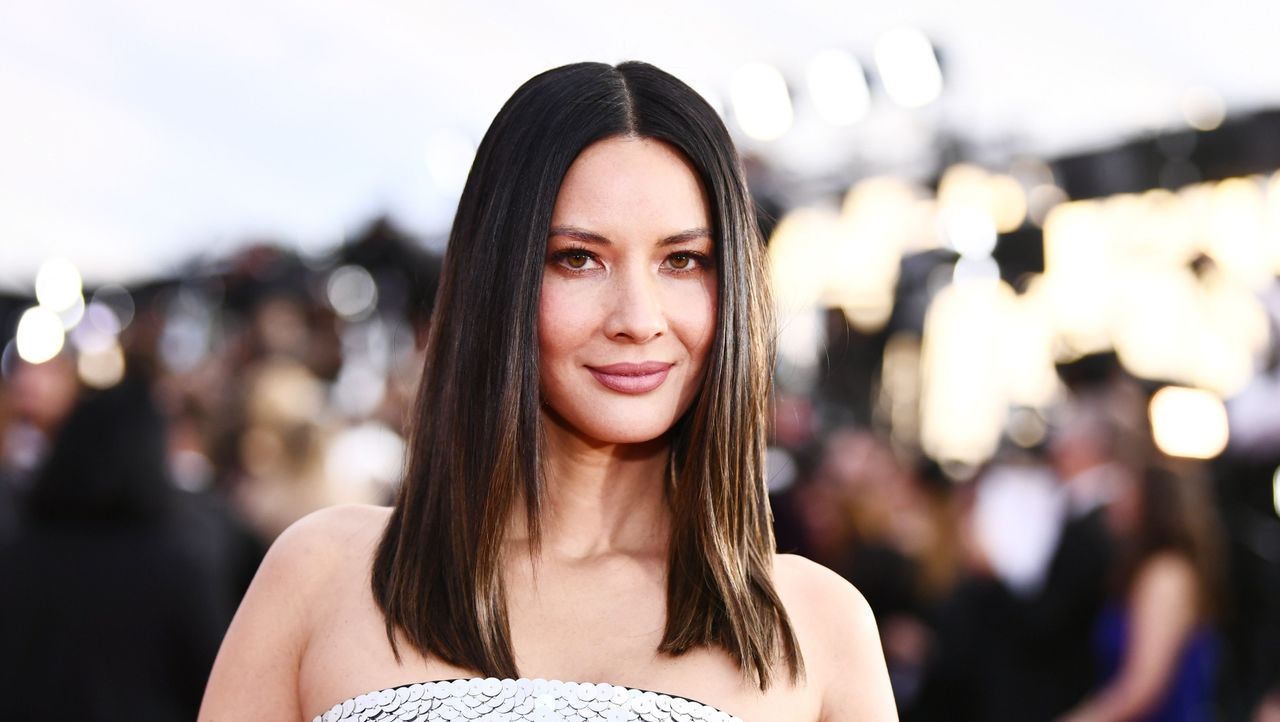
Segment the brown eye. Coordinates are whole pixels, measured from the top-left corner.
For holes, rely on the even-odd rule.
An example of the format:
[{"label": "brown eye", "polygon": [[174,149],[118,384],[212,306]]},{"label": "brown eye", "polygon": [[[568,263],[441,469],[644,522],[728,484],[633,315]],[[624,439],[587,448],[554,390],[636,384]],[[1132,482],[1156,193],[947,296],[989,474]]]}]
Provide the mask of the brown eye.
[{"label": "brown eye", "polygon": [[677,254],[670,257],[669,262],[672,268],[679,270],[683,270],[687,269],[691,261],[690,256],[682,254]]},{"label": "brown eye", "polygon": [[581,269],[586,265],[588,258],[586,254],[582,254],[573,254],[566,256],[566,262],[568,266],[574,269]]}]

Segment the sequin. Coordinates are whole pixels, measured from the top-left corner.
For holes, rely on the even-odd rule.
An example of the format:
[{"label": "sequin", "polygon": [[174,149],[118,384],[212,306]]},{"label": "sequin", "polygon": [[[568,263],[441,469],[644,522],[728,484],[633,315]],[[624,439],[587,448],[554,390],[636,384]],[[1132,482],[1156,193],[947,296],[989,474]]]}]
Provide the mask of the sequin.
[{"label": "sequin", "polygon": [[557,680],[475,678],[464,680],[446,680],[408,685],[374,691],[343,701],[315,718],[313,722],[571,722],[743,722],[715,708],[685,698],[606,684],[565,683]]}]

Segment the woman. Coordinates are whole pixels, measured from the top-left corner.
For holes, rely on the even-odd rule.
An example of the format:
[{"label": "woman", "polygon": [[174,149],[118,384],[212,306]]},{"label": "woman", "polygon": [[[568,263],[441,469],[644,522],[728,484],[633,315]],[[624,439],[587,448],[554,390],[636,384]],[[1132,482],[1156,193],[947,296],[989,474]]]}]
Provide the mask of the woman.
[{"label": "woman", "polygon": [[1096,694],[1064,719],[1068,722],[1203,722],[1217,718],[1213,707],[1218,649],[1212,622],[1218,605],[1220,543],[1202,478],[1180,476],[1166,469],[1150,468],[1141,477],[1122,484],[1107,507],[1108,520],[1122,550],[1116,573],[1117,600],[1104,608],[1094,638],[1103,684]]},{"label": "woman", "polygon": [[691,88],[651,65],[582,63],[547,71],[525,83],[501,109],[480,146],[452,228],[413,424],[406,475],[394,508],[359,507],[324,510],[297,523],[277,541],[241,606],[211,675],[201,720],[347,719],[378,713],[398,719],[581,719],[587,709],[603,719],[884,720],[896,717],[874,622],[864,599],[837,576],[799,558],[774,555],[763,472],[772,347],[762,250],[740,164],[721,120]]}]

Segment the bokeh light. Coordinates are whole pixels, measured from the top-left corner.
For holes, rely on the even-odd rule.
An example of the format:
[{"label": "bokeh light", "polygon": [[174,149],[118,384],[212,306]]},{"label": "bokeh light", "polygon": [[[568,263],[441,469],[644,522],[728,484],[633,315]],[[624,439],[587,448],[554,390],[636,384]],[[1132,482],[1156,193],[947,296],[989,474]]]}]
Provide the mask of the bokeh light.
[{"label": "bokeh light", "polygon": [[37,306],[29,309],[22,315],[17,326],[16,345],[19,356],[28,363],[39,364],[52,359],[60,353],[65,343],[65,334],[61,320],[56,313],[43,306]]},{"label": "bokeh light", "polygon": [[937,294],[926,315],[922,353],[921,445],[932,458],[971,467],[982,463],[994,453],[1006,424],[1009,397],[1003,353],[1007,345],[1007,319],[1015,302],[1014,291],[1004,282],[976,281],[949,285]]},{"label": "bokeh light", "polygon": [[1018,229],[1027,217],[1028,205],[1027,196],[1017,179],[1009,175],[995,175],[990,178],[991,210],[997,231],[1001,233],[1009,233]]},{"label": "bokeh light", "polygon": [[1048,425],[1045,419],[1034,409],[1019,406],[1011,411],[1007,423],[1007,432],[1011,440],[1016,444],[1024,448],[1032,448],[1044,441],[1048,431]]},{"label": "bokeh light", "polygon": [[997,239],[997,230],[989,214],[979,207],[969,207],[944,209],[944,222],[949,243],[956,252],[967,258],[978,259],[990,256],[996,245]]},{"label": "bokeh light", "polygon": [[378,297],[376,285],[370,273],[363,266],[347,265],[337,269],[330,275],[327,285],[327,299],[334,310],[343,318],[350,321],[360,320],[368,316],[376,307]]},{"label": "bokeh light", "polygon": [[85,322],[79,324],[70,331],[69,336],[74,347],[82,353],[91,353],[105,350],[116,342],[119,325],[113,312],[106,306],[95,301],[90,303],[85,314]]},{"label": "bokeh light", "polygon": [[96,303],[106,306],[114,314],[119,326],[117,332],[126,328],[132,323],[135,312],[135,304],[132,296],[128,290],[118,285],[104,285],[96,290],[93,295],[90,307]]},{"label": "bokeh light", "polygon": [[1197,281],[1189,272],[1159,269],[1134,270],[1116,287],[1111,322],[1112,339],[1118,356],[1127,369],[1141,377],[1190,383],[1189,362],[1196,354],[1202,341],[1197,304]]},{"label": "bokeh light", "polygon": [[915,28],[903,27],[885,33],[876,43],[874,52],[876,64],[887,94],[897,104],[907,108],[918,108],[929,104],[940,96],[943,86],[943,76],[932,45],[926,36]]},{"label": "bokeh light", "polygon": [[[1054,365],[1054,333],[1043,293],[1043,277],[1036,276],[1029,281],[1025,292],[1015,297],[1007,310],[1004,345],[999,354],[1000,364],[1004,369],[1003,379],[1011,404],[1038,415],[1037,409],[1046,409],[1058,399],[1062,390]],[[1031,438],[1024,434],[1021,438]]]},{"label": "bokeh light", "polygon": [[126,364],[123,352],[118,344],[112,343],[104,347],[80,352],[77,359],[77,373],[82,382],[92,388],[102,389],[110,387],[120,382],[124,375]]},{"label": "bokeh light", "polygon": [[1027,217],[1034,225],[1042,227],[1051,211],[1058,206],[1069,200],[1067,194],[1059,187],[1050,183],[1044,183],[1033,186],[1027,193]]},{"label": "bokeh light", "polygon": [[855,184],[844,197],[829,263],[821,264],[824,272],[824,300],[829,306],[840,308],[854,327],[870,334],[884,326],[893,310],[895,288],[899,278],[901,260],[914,235],[921,233],[920,226],[929,226],[933,218],[919,202],[920,189],[898,179],[876,176]]},{"label": "bokeh light", "polygon": [[800,310],[815,307],[822,297],[825,282],[824,265],[815,263],[815,259],[826,258],[836,243],[835,236],[839,231],[839,215],[830,209],[812,208],[801,208],[790,212],[781,219],[775,228],[768,246],[768,252],[773,289],[778,305],[787,310]]},{"label": "bokeh light", "polygon": [[82,299],[82,280],[78,268],[67,259],[58,257],[47,259],[41,266],[36,276],[35,285],[36,298],[40,305],[56,313],[70,308]]},{"label": "bokeh light", "polygon": [[948,242],[952,248],[963,256],[974,258],[982,258],[990,255],[996,244],[997,228],[994,210],[992,188],[987,171],[975,165],[962,163],[949,167],[939,181],[937,198],[940,216]]},{"label": "bokeh light", "polygon": [[1058,205],[1046,218],[1044,228],[1045,277],[1043,290],[1047,307],[1058,341],[1057,360],[1066,361],[1083,355],[1107,350],[1111,347],[1110,324],[1110,291],[1113,286],[1112,267],[1097,260],[1106,256],[1106,233],[1099,204],[1091,200]]},{"label": "bokeh light", "polygon": [[383,424],[371,421],[341,430],[328,444],[324,460],[325,475],[335,483],[373,489],[376,495],[386,496],[400,477],[405,450],[405,442],[395,431]]},{"label": "bokeh light", "polygon": [[77,326],[83,318],[86,308],[83,296],[77,295],[69,306],[57,311],[61,323],[64,329],[69,331]]},{"label": "bokeh light", "polygon": [[1226,409],[1220,398],[1211,392],[1199,389],[1169,386],[1161,389],[1153,395],[1149,405],[1149,417],[1155,442],[1159,449],[1170,456],[1197,459],[1212,459],[1226,448],[1228,440],[1228,426]]},{"label": "bokeh light", "polygon": [[1209,131],[1214,130],[1221,126],[1226,117],[1226,109],[1225,104],[1221,96],[1211,88],[1203,86],[1195,86],[1187,90],[1183,95],[1181,102],[1182,114],[1189,126],[1201,131]]},{"label": "bokeh light", "polygon": [[1277,516],[1280,517],[1280,468],[1277,468],[1274,474],[1273,481],[1272,497],[1273,499],[1273,507]]},{"label": "bokeh light", "polygon": [[1206,243],[1204,251],[1229,273],[1255,288],[1263,288],[1273,281],[1270,252],[1267,247],[1264,229],[1265,217],[1265,199],[1261,184],[1256,178],[1230,178],[1213,185],[1208,208],[1202,210],[1206,224]]}]

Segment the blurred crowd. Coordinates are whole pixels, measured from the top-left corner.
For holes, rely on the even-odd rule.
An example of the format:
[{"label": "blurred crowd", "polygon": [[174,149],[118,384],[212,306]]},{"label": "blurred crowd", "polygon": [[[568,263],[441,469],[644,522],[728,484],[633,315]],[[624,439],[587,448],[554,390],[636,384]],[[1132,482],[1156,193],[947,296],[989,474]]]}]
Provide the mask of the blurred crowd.
[{"label": "blurred crowd", "polygon": [[[124,363],[111,375],[87,365],[86,335],[72,332],[63,351],[37,364],[23,359],[10,340],[0,365],[0,686],[8,714],[30,719],[192,720],[222,636],[270,541],[292,522],[315,509],[339,503],[388,503],[400,473],[403,419],[419,373],[421,340],[437,282],[438,260],[384,221],[324,257],[306,257],[272,244],[254,244],[225,261],[189,269],[178,277],[127,289],[100,289],[89,296],[81,326],[96,322],[114,332]],[[12,323],[30,300],[16,299],[0,313]]]},{"label": "blurred crowd", "polygon": [[1147,390],[1108,359],[1092,359],[1060,370],[1071,389],[1042,442],[1027,448],[1006,440],[992,461],[958,479],[873,429],[848,426],[822,431],[819,422],[801,422],[811,433],[798,433],[796,421],[820,415],[807,398],[779,403],[779,457],[771,482],[781,550],[801,553],[840,573],[860,589],[876,613],[899,705],[905,720],[1273,720],[1280,677],[1280,558],[1275,553],[1280,521],[1241,497],[1241,489],[1268,489],[1276,461],[1207,464],[1166,457],[1153,444],[1147,419]]},{"label": "blurred crowd", "polygon": [[[0,689],[8,714],[31,719],[192,719],[219,641],[266,547],[291,521],[336,502],[388,503],[400,472],[405,418],[420,369],[422,343],[438,277],[438,259],[384,220],[324,257],[305,256],[270,244],[251,246],[229,260],[194,267],[171,279],[111,295],[125,364],[114,378],[86,374],[74,344],[42,364],[4,353],[0,401]],[[1276,720],[1280,714],[1280,521],[1270,503],[1280,443],[1202,463],[1167,458],[1154,445],[1146,414],[1152,389],[1104,354],[1058,367],[1067,395],[1044,423],[1046,433],[1034,444],[1005,443],[988,464],[961,472],[933,463],[873,422],[852,423],[826,399],[782,392],[777,399],[768,475],[780,550],[816,559],[857,585],[876,613],[897,699],[905,720]],[[27,302],[16,298],[0,312],[12,316]]]}]

